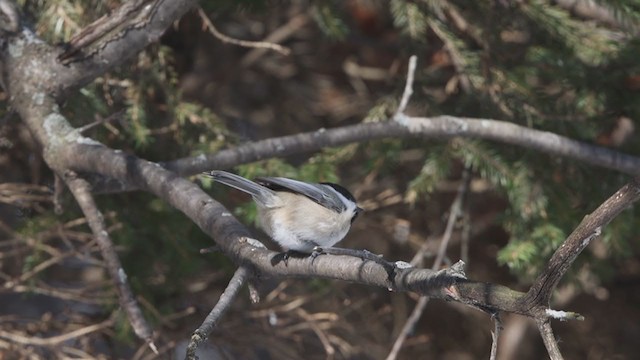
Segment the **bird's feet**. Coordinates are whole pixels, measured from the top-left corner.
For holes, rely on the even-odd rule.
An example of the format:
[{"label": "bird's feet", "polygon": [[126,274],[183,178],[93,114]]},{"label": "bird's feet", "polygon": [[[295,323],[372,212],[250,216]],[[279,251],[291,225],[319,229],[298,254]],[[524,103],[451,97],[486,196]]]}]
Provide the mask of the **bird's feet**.
[{"label": "bird's feet", "polygon": [[392,273],[395,268],[394,264],[385,260],[381,255],[375,254],[367,250],[349,249],[345,248],[331,247],[321,247],[318,246],[314,247],[310,256],[314,260],[319,256],[323,254],[337,255],[350,256],[357,257],[364,261],[366,260],[374,262],[381,265],[386,268],[388,273],[391,270]]},{"label": "bird's feet", "polygon": [[309,256],[309,254],[308,253],[304,253],[292,250],[288,250],[281,253],[276,254],[271,260],[272,265],[276,265],[281,262],[283,262],[287,267],[288,265],[288,260],[291,258],[303,258]]}]

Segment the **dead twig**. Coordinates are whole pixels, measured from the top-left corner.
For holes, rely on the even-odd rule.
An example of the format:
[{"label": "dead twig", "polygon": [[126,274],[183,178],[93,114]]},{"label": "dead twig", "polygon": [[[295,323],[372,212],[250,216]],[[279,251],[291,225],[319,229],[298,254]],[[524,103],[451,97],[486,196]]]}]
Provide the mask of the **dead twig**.
[{"label": "dead twig", "polygon": [[222,42],[237,45],[242,47],[255,48],[267,49],[275,51],[285,56],[289,55],[291,51],[290,49],[281,45],[266,41],[251,41],[236,39],[228,36],[218,31],[202,8],[198,6],[198,14],[204,24],[211,34]]},{"label": "dead twig", "polygon": [[195,330],[187,347],[185,359],[192,360],[197,359],[196,352],[199,345],[206,340],[219,320],[229,308],[245,282],[249,276],[249,270],[245,267],[240,267],[235,272],[227,287],[220,297],[218,301],[198,329]]},{"label": "dead twig", "polygon": [[492,316],[494,323],[494,330],[492,333],[492,344],[491,349],[490,360],[496,360],[497,358],[498,343],[500,334],[503,328],[501,319],[499,313],[494,313],[496,314],[492,314]]},{"label": "dead twig", "polygon": [[136,335],[145,340],[152,350],[157,354],[157,349],[153,341],[151,328],[145,319],[137,303],[129,286],[126,274],[121,264],[111,239],[105,225],[103,216],[97,207],[93,198],[89,184],[85,180],[80,178],[74,172],[67,172],[65,175],[65,181],[81,208],[85,216],[99,246],[103,257],[107,265],[107,268],[118,291],[120,303],[125,310]]},{"label": "dead twig", "polygon": [[[453,229],[457,220],[462,215],[463,203],[465,196],[470,184],[470,170],[466,169],[463,173],[463,178],[458,190],[458,192],[451,206],[449,217],[442,237],[437,255],[431,270],[436,270],[440,268],[444,259],[449,242],[453,233]],[[414,309],[397,337],[389,353],[385,359],[392,360],[396,359],[401,348],[408,335],[412,332],[416,324],[421,317],[429,301],[429,297],[425,296],[421,296],[415,306]],[[412,263],[413,264],[421,260],[427,247],[423,246],[413,258]]]},{"label": "dead twig", "polygon": [[100,323],[95,324],[72,331],[68,333],[56,336],[45,338],[34,336],[27,336],[3,330],[0,329],[0,337],[21,345],[28,345],[48,347],[54,346],[67,341],[113,326],[115,322],[112,318],[110,318]]}]

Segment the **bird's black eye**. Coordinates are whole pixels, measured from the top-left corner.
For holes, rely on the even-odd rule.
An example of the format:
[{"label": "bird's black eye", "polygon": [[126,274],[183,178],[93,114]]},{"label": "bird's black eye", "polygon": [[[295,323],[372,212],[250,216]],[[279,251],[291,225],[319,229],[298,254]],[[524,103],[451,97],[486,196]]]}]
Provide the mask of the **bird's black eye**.
[{"label": "bird's black eye", "polygon": [[351,224],[353,224],[353,223],[361,212],[365,210],[361,209],[363,208],[357,207],[351,219]]}]

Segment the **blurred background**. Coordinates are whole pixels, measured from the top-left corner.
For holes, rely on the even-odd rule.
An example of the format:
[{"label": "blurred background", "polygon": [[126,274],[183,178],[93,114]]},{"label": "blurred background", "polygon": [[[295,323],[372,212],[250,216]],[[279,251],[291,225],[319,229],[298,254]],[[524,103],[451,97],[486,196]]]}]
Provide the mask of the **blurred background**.
[{"label": "blurred background", "polygon": [[[258,1],[204,1],[167,31],[163,38],[127,63],[97,79],[63,104],[63,113],[77,126],[95,124],[85,134],[107,145],[156,162],[209,153],[260,139],[364,122],[387,121],[396,109],[405,83],[408,57],[418,55],[414,93],[407,113],[418,116],[448,115],[502,120],[634,154],[640,153],[635,121],[640,112],[640,77],[638,31],[640,8],[635,1],[426,1]],[[351,189],[365,211],[340,246],[366,249],[392,260],[409,261],[421,250],[420,266],[431,267],[464,172],[472,174],[462,212],[447,252],[447,265],[463,258],[470,279],[498,283],[524,292],[553,252],[580,220],[631,178],[626,175],[522,148],[486,141],[456,138],[372,141],[238,166],[232,170],[248,177],[275,175],[314,181],[336,181]],[[0,118],[0,359],[94,358],[99,359],[147,359],[156,358],[134,335],[116,297],[95,242],[70,194],[63,195],[63,213],[56,213],[52,200],[54,177],[43,161],[40,148],[8,105],[3,91]],[[206,358],[239,359],[385,359],[418,296],[334,281],[288,279],[278,283],[266,279],[261,303],[252,306],[245,290],[211,336]],[[182,358],[181,348],[218,299],[236,267],[222,254],[199,254],[213,243],[193,223],[166,203],[146,193],[130,192],[97,196],[138,299],[157,332],[161,358]],[[636,357],[640,335],[640,264],[636,210],[623,212],[581,255],[559,287],[552,308],[580,312],[586,321],[552,324],[567,359],[623,359]],[[477,359],[489,357],[493,325],[488,315],[458,304],[432,300],[397,358]],[[37,34],[53,45],[67,41],[80,29],[120,5],[120,1],[74,0],[18,1]],[[535,327],[527,318],[505,315],[500,358],[539,359],[548,356]],[[244,194],[192,177],[247,225],[254,225],[255,209]],[[219,33],[235,39],[279,43],[291,53],[233,45]],[[278,248],[256,229],[255,234],[274,250]],[[55,337],[85,328],[65,338]]]}]

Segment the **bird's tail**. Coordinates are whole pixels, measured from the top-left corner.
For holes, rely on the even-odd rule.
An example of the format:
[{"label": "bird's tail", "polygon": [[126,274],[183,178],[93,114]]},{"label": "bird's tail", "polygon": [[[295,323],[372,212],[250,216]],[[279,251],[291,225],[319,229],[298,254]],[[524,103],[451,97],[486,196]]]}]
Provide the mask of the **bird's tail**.
[{"label": "bird's tail", "polygon": [[252,181],[235,174],[223,171],[216,170],[203,173],[203,175],[210,177],[215,181],[237,189],[253,196],[255,200],[266,205],[267,205],[273,201],[274,193],[273,191]]}]

